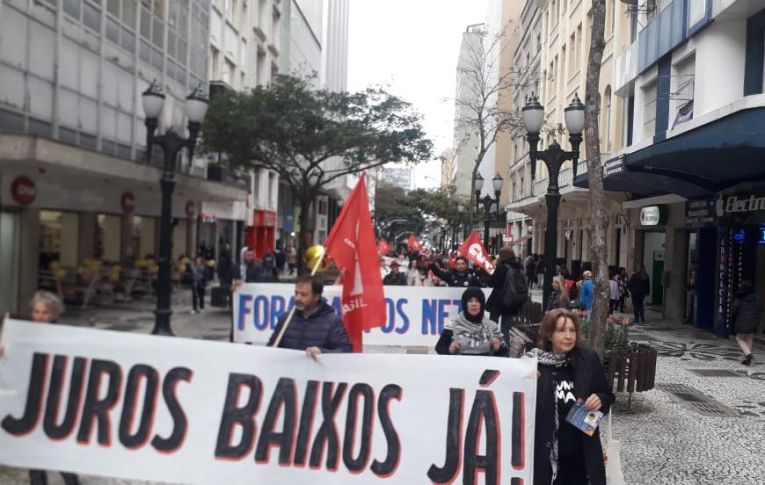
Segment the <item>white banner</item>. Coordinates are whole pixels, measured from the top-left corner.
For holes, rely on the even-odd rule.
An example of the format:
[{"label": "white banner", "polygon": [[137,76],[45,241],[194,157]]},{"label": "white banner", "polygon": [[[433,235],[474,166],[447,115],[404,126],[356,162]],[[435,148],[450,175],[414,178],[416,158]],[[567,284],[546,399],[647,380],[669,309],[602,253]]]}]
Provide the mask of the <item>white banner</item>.
[{"label": "white banner", "polygon": [[[450,319],[456,317],[461,310],[461,296],[465,289],[457,287],[428,287],[384,286],[385,297],[387,308],[387,324],[382,327],[371,329],[364,334],[363,341],[365,345],[422,346],[434,347],[445,323]],[[249,283],[240,286],[233,298],[234,342],[266,343],[276,327],[278,319],[281,315],[288,312],[294,304],[294,284],[274,284]],[[341,302],[342,286],[325,286],[323,296],[339,315],[343,315]],[[484,288],[487,299],[492,289]]]},{"label": "white banner", "polygon": [[532,483],[536,366],[535,360],[486,357],[368,354],[325,354],[312,361],[303,352],[198,340],[152,336],[8,320],[2,329],[6,355],[0,360],[0,460],[4,465],[128,478],[196,484],[235,484],[272,483],[309,484],[428,483],[501,484]]}]

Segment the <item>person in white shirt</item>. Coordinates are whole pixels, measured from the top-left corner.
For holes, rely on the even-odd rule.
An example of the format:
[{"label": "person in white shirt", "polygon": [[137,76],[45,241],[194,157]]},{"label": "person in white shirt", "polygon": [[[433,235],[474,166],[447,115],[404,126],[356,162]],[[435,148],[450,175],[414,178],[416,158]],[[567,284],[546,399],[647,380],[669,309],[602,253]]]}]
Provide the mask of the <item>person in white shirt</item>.
[{"label": "person in white shirt", "polygon": [[609,282],[609,290],[610,288],[609,297],[609,314],[613,314],[618,307],[621,297],[621,293],[619,288],[618,277],[618,273],[613,273]]}]

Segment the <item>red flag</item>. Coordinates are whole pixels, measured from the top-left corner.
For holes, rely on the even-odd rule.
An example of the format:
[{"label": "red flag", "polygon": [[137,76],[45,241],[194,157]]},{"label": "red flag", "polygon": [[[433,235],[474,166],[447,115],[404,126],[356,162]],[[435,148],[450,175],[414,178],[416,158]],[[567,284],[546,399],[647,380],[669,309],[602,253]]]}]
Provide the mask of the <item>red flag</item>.
[{"label": "red flag", "polygon": [[449,255],[448,261],[448,265],[450,269],[452,269],[456,268],[457,258],[455,254],[451,253]]},{"label": "red flag", "polygon": [[381,238],[378,243],[377,248],[377,252],[379,256],[382,256],[387,254],[393,249],[390,245],[386,240]]},{"label": "red flag", "polygon": [[419,241],[413,234],[409,236],[408,241],[407,243],[410,250],[417,251],[421,251],[423,248],[422,244]]},{"label": "red flag", "polygon": [[487,252],[480,239],[480,237],[477,231],[473,231],[463,244],[459,249],[460,254],[461,254],[478,266],[483,268],[487,273],[492,274],[496,270]]},{"label": "red flag", "polygon": [[369,206],[364,173],[346,201],[325,243],[326,253],[343,272],[343,293],[342,298],[344,323],[355,352],[361,352],[362,330],[384,325],[387,321],[386,307],[371,217],[369,211]]}]

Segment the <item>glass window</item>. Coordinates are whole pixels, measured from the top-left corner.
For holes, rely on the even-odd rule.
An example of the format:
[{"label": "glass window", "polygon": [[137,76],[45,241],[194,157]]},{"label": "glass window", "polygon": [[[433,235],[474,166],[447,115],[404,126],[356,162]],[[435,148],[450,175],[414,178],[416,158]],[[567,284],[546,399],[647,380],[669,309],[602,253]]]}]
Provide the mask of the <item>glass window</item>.
[{"label": "glass window", "polygon": [[119,18],[120,14],[120,0],[107,0],[107,9],[108,13],[118,18]]},{"label": "glass window", "polygon": [[147,39],[151,39],[151,16],[148,10],[144,9],[141,9],[141,23],[140,27],[141,37]]},{"label": "glass window", "polygon": [[153,25],[152,40],[154,45],[161,48],[163,45],[164,25],[162,21],[158,18],[154,16]]},{"label": "glass window", "polygon": [[132,53],[135,48],[135,36],[132,32],[127,30],[123,26],[122,30],[121,41],[121,46],[128,51]]},{"label": "glass window", "polygon": [[64,12],[79,20],[80,16],[80,0],[63,0],[63,8]]},{"label": "glass window", "polygon": [[135,0],[123,0],[122,7],[122,19],[123,23],[132,29],[136,28],[135,27],[137,12],[137,6]]},{"label": "glass window", "polygon": [[78,243],[79,229],[78,225],[79,219],[77,213],[40,210],[39,215],[39,234],[40,268],[45,269],[50,268],[50,263],[54,261],[65,267],[78,267]]},{"label": "glass window", "polygon": [[121,259],[121,242],[122,220],[121,216],[102,214],[98,214],[96,221],[94,245],[94,258],[97,259],[110,262],[119,262]]},{"label": "glass window", "polygon": [[84,6],[83,21],[84,25],[93,30],[100,33],[100,25],[101,11],[99,8],[95,7],[89,3],[85,2]]}]

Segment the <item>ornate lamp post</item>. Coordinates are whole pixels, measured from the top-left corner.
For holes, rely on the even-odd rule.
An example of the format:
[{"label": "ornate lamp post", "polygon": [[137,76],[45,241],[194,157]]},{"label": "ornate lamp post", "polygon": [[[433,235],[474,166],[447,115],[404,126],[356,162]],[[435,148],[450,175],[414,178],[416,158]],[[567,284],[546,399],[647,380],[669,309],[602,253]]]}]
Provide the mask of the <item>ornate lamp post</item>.
[{"label": "ornate lamp post", "polygon": [[544,108],[533,94],[522,109],[524,125],[527,131],[527,140],[530,146],[529,156],[531,162],[532,182],[535,176],[537,159],[543,161],[548,169],[548,187],[546,195],[547,215],[547,224],[545,236],[545,272],[543,301],[552,290],[552,279],[555,274],[555,267],[557,252],[557,234],[558,212],[560,201],[560,195],[558,179],[560,170],[564,162],[572,160],[573,177],[576,177],[577,166],[579,155],[579,147],[582,141],[582,133],[584,126],[585,107],[577,95],[565,110],[565,123],[568,130],[572,151],[563,151],[555,140],[546,150],[538,151],[537,146],[540,139],[539,134],[544,121]]},{"label": "ornate lamp post", "polygon": [[170,326],[171,271],[172,257],[171,253],[172,233],[172,198],[175,182],[174,176],[179,152],[184,148],[188,148],[190,164],[199,133],[208,105],[208,100],[199,86],[186,98],[185,109],[188,121],[189,138],[182,138],[172,128],[158,136],[154,134],[159,124],[158,119],[164,107],[165,96],[156,81],[141,95],[147,131],[147,162],[150,158],[152,145],[158,145],[164,151],[164,161],[161,182],[161,211],[158,268],[157,299],[155,314],[155,324],[152,334],[174,336]]},{"label": "ornate lamp post", "polygon": [[480,194],[483,187],[484,180],[480,173],[476,177],[475,190],[476,196],[476,200],[482,203],[484,207],[484,236],[483,240],[486,250],[490,252],[489,245],[490,212],[493,205],[496,204],[497,212],[499,214],[499,201],[503,182],[503,178],[497,173],[492,180],[492,186],[494,190],[495,197],[493,198],[487,195],[480,199]]}]

